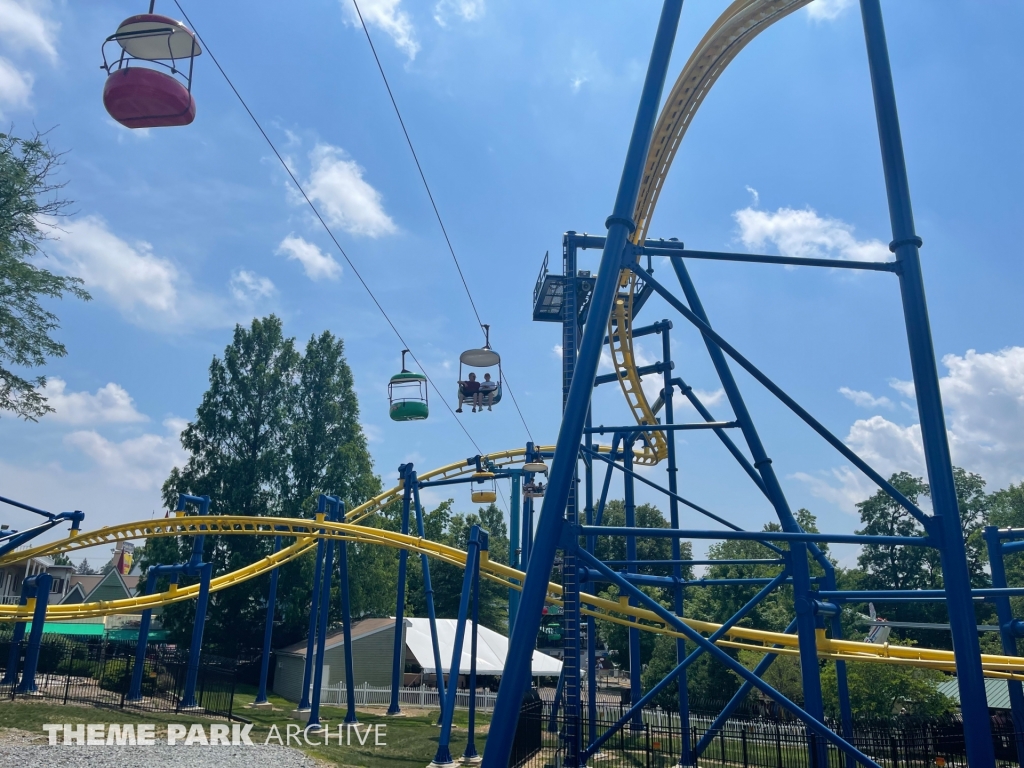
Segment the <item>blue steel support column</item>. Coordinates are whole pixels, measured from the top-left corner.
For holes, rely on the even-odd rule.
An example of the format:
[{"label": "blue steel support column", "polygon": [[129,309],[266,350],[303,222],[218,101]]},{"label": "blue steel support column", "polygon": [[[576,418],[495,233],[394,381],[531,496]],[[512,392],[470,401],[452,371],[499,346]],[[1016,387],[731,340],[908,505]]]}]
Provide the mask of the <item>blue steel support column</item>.
[{"label": "blue steel support column", "polygon": [[[588,683],[587,708],[588,731],[584,743],[592,742],[596,735],[597,703],[596,649],[597,642],[596,619],[591,613],[586,616],[587,636],[587,679]],[[593,472],[593,457],[588,453],[585,460],[585,521],[587,525],[594,525]],[[596,536],[588,536],[586,542],[587,553],[594,554],[596,546]],[[588,450],[593,450],[593,435],[588,431],[585,435],[585,445]],[[592,426],[592,412],[588,411],[586,425],[588,429]],[[593,594],[597,591],[592,583],[585,588],[587,592]]]},{"label": "blue steel support column", "polygon": [[[444,710],[445,688],[441,666],[440,650],[436,624],[436,618],[429,564],[429,556],[421,554],[421,565],[423,576],[425,597],[432,642],[432,647],[440,710]],[[413,488],[413,497],[418,534],[420,538],[426,538],[423,514],[420,498],[420,489],[416,472],[412,469],[407,476]]]},{"label": "blue steel support column", "polygon": [[472,611],[471,642],[471,651],[469,685],[469,703],[467,733],[467,742],[461,760],[462,765],[477,764],[481,762],[475,743],[476,698],[477,694],[477,664],[478,642],[479,606],[479,557],[473,574],[472,593],[473,606]]},{"label": "blue steel support column", "polygon": [[[560,678],[564,710],[564,727],[562,734],[566,766],[572,768],[577,765],[581,746],[580,720],[581,714],[580,612],[580,583],[577,560],[578,537],[567,537],[562,543],[563,554],[562,585],[563,666]],[[577,289],[576,248],[571,233],[563,238],[562,355],[563,411],[566,405],[576,365],[577,348],[580,335],[577,306]],[[572,466],[572,481],[565,508],[564,519],[567,526],[574,527],[579,524],[577,462]],[[555,721],[555,707],[552,707],[552,720]]]},{"label": "blue steel support column", "polygon": [[[318,597],[320,590],[325,539],[318,538],[316,550],[316,557],[313,582],[310,601],[310,612],[305,660],[304,665],[302,691],[297,711],[308,711],[310,707],[310,700],[309,696],[312,677],[314,645],[318,614]],[[322,497],[318,504],[318,518],[325,513],[325,505]]]},{"label": "blue steel support column", "polygon": [[210,583],[212,575],[212,564],[208,563],[200,566],[200,587],[197,600],[195,616],[189,654],[185,685],[181,703],[181,709],[194,708],[198,706],[195,694],[199,668],[202,642],[209,601]]},{"label": "blue steel support column", "polygon": [[[257,695],[254,701],[254,705],[268,704],[267,690],[275,608],[276,604],[276,595],[280,569],[276,567],[272,571],[267,603],[267,612],[261,661],[260,681]],[[282,540],[281,536],[276,536],[273,550],[275,554],[280,551]]]},{"label": "blue steel support column", "polygon": [[577,459],[595,380],[607,323],[611,313],[627,238],[636,226],[631,218],[636,202],[682,7],[682,0],[665,0],[663,6],[631,138],[612,214],[607,221],[608,229],[597,278],[557,441],[530,566],[525,579],[519,614],[513,631],[493,718],[504,726],[490,734],[484,761],[485,768],[506,768],[510,754],[524,686],[526,682],[551,569],[562,532],[564,510],[575,480]]},{"label": "blue steel support column", "polygon": [[[662,336],[662,360],[665,365],[663,380],[664,424],[674,424],[674,387],[672,381],[672,352],[670,338],[671,321],[666,320]],[[679,764],[685,766],[693,765],[690,740],[687,673],[685,669],[678,675],[678,704],[681,728],[681,747]],[[666,431],[668,487],[672,495],[669,499],[671,527],[678,529],[680,525],[678,501],[678,472],[676,456],[675,430]],[[677,580],[673,590],[673,609],[680,618],[684,615],[683,588],[681,584],[682,570],[678,562],[681,558],[681,541],[673,537],[671,555],[676,562],[673,566],[673,575]],[[687,656],[685,640],[679,637],[676,641],[677,664],[682,662]]]},{"label": "blue steel support column", "polygon": [[[520,553],[521,499],[521,488],[522,470],[511,470],[510,529],[509,563],[511,568],[520,569]],[[518,609],[520,597],[519,589],[509,588],[509,628],[513,627]]]},{"label": "blue steel support column", "polygon": [[[399,696],[404,678],[404,611],[408,553],[407,549],[400,549],[399,554],[399,564],[396,603],[394,640],[392,671],[392,687],[389,707],[386,714],[390,716],[401,716]],[[414,466],[410,463],[400,466],[399,471],[403,481],[403,499],[401,533],[408,534],[413,483],[409,479]]]},{"label": "blue steel support column", "polygon": [[[455,764],[450,751],[450,739],[457,693],[457,682],[459,674],[474,573],[478,570],[481,550],[487,548],[488,535],[477,525],[473,525],[470,531],[467,549],[466,565],[454,640],[452,658],[450,668],[450,679],[457,681],[449,686],[449,692],[443,712],[438,749],[428,768],[446,768]],[[506,727],[493,729],[492,733],[506,732]],[[518,700],[521,696],[521,688],[517,687],[514,691]],[[509,723],[512,733],[516,729]],[[504,761],[501,768],[505,768]]]},{"label": "blue steel support column", "polygon": [[974,607],[953,476],[919,254],[920,240],[915,231],[906,166],[882,14],[879,0],[860,0],[893,238],[890,248],[900,266],[899,278],[925,458],[935,519],[933,535],[942,534],[940,553],[964,723],[967,757],[971,766],[987,766],[995,764]]},{"label": "blue steel support column", "polygon": [[[20,647],[24,637],[26,622],[20,621],[15,624],[12,634],[7,666],[4,676],[0,683],[4,685],[17,683],[18,679],[18,669],[20,658]],[[23,606],[27,605],[29,587],[23,579],[18,605]]]},{"label": "blue steel support column", "polygon": [[[837,692],[843,736],[846,740],[852,742],[853,736],[853,723],[847,672],[846,662],[837,660],[836,664]],[[842,640],[842,613],[841,609],[831,617],[832,640]],[[837,590],[834,568],[830,565],[826,570],[824,583],[826,590]],[[855,763],[851,757],[847,756],[847,768],[856,768]],[[822,557],[820,561],[823,565],[829,561]]]},{"label": "blue steel support column", "polygon": [[[632,528],[636,526],[635,513],[635,489],[633,475],[633,442],[627,435],[623,440],[623,467],[626,471],[623,476],[624,490],[624,507],[625,525]],[[628,630],[629,642],[630,686],[630,701],[633,705],[639,700],[642,694],[640,647],[639,629],[632,625]],[[635,574],[639,571],[636,564],[637,558],[636,537],[628,534],[625,538],[627,573]],[[630,724],[630,730],[644,730],[642,712],[637,711]],[[635,601],[631,599],[628,604],[636,605]],[[635,618],[631,618],[631,622],[635,623]]]},{"label": "blue steel support column", "polygon": [[[1018,759],[1018,764],[1024,763],[1024,688],[1019,680],[1007,680]],[[995,597],[995,602],[1000,630],[1000,637],[1004,655],[1011,656],[1018,656],[1014,617],[1008,595]],[[1002,547],[997,526],[987,526],[984,530],[984,537],[988,550],[993,588],[1004,588],[1008,586],[1005,570]]]},{"label": "blue steel support column", "polygon": [[35,601],[32,624],[32,628],[30,632],[22,678],[16,690],[20,693],[31,693],[36,692],[35,676],[37,669],[42,638],[45,622],[47,605],[52,585],[52,576],[43,572],[26,580],[31,582],[34,589]]},{"label": "blue steel support column", "polygon": [[[817,622],[806,596],[811,593],[811,586],[807,544],[792,540],[789,550],[796,608],[802,684],[805,710],[819,721],[823,718],[823,703],[817,653]],[[797,533],[801,530],[792,512],[727,361],[722,349],[710,338],[705,336],[706,346],[754,461],[754,466],[761,476],[766,494],[774,508],[784,531]],[[712,327],[682,259],[673,259],[672,264],[691,311],[702,322]],[[819,767],[825,765],[825,744],[819,740],[816,755]]]},{"label": "blue steel support column", "polygon": [[[352,650],[351,619],[348,564],[347,557],[347,542],[343,539],[338,542],[339,554],[339,566],[341,601],[343,628],[346,698],[347,709],[344,723],[358,723],[356,712],[354,690],[354,672]],[[346,512],[344,501],[339,506],[339,520],[344,524]]]},{"label": "blue steel support column", "polygon": [[[151,625],[152,609],[146,609],[141,615],[139,632],[136,647],[136,652],[129,692],[126,698],[128,702],[138,701],[142,699],[142,680],[148,643],[148,637]],[[147,575],[144,594],[152,594],[155,590],[156,580],[159,572],[156,567],[151,567]]]},{"label": "blue steel support column", "polygon": [[[329,540],[325,544],[325,561],[319,599],[320,604],[318,622],[315,665],[314,672],[312,697],[310,714],[307,723],[307,728],[320,728],[319,716],[321,693],[323,678],[324,655],[326,648],[326,636],[331,584],[333,572],[333,558],[334,542]],[[330,498],[327,503],[328,509],[327,520],[333,522],[336,518],[338,502],[337,498]]]}]

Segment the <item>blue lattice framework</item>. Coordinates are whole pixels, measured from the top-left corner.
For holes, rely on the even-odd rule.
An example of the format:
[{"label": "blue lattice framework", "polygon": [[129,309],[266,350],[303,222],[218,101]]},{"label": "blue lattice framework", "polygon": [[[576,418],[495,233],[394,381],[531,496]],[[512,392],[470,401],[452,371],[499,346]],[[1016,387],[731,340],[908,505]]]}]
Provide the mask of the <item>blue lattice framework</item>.
[{"label": "blue lattice framework", "polygon": [[[615,202],[604,238],[567,232],[563,242],[563,275],[541,275],[537,294],[547,303],[534,313],[537,320],[558,321],[551,297],[560,292],[563,354],[563,418],[536,532],[524,509],[523,535],[526,573],[493,720],[506,726],[491,729],[484,758],[484,768],[506,768],[516,721],[552,568],[561,549],[566,617],[564,689],[563,763],[568,766],[582,766],[618,728],[639,725],[642,706],[673,680],[679,679],[681,722],[687,723],[685,670],[702,652],[711,655],[745,680],[742,688],[719,717],[718,726],[754,686],[800,718],[814,735],[810,765],[826,766],[829,741],[847,756],[847,765],[878,765],[848,742],[851,724],[844,662],[836,662],[843,737],[824,725],[817,637],[828,629],[839,637],[839,611],[844,601],[940,599],[948,603],[969,764],[989,767],[994,761],[973,599],[997,600],[1006,648],[1024,628],[1009,612],[1009,595],[1020,593],[1001,584],[971,592],[919,257],[920,240],[915,231],[880,0],[860,0],[891,221],[893,262],[882,263],[693,251],[677,241],[629,242],[638,224],[633,220],[683,0],[665,0]],[[934,513],[928,516],[862,460],[714,330],[685,264],[690,258],[870,270],[898,276]],[[797,524],[731,369],[734,364],[745,370],[924,525],[925,537],[894,537],[807,533]],[[607,326],[619,291],[621,270],[632,270],[646,297],[656,293],[701,333],[734,415],[729,421],[716,420],[683,379],[673,375],[668,320],[632,330],[633,335],[662,334],[662,361],[640,372],[664,377],[657,425],[593,427],[591,400],[594,387],[617,378],[596,375]],[[616,584],[621,595],[657,614],[663,623],[686,638],[677,642],[678,666],[644,695],[634,674],[632,705],[613,729],[599,736],[586,728],[595,718],[594,685],[583,702],[579,594],[597,582]],[[713,431],[775,509],[782,532],[746,531],[681,496],[677,487],[674,436],[680,430]],[[795,617],[787,632],[797,631],[805,706],[797,705],[760,679],[775,657],[771,653],[751,672],[713,644],[760,601],[783,583],[793,587]],[[945,589],[928,595],[878,591],[838,592],[832,567],[816,545],[820,542],[934,547],[940,552]],[[766,547],[766,562],[784,566],[777,577],[764,580],[681,580],[682,566],[707,562],[679,559],[681,539],[757,540]],[[760,583],[760,593],[708,638],[682,621],[686,589],[722,583]],[[657,430],[667,439],[667,482],[664,486],[632,470],[633,444]],[[637,535],[671,538],[673,577],[638,575],[634,540]],[[634,483],[641,482],[665,494],[669,503],[670,529],[635,528]],[[622,473],[627,525],[618,528],[600,525],[612,473]],[[576,251],[586,247],[603,251],[596,279],[587,276],[587,311],[580,317]],[[606,564],[593,555],[596,536],[625,537],[627,560]],[[694,406],[702,422],[676,424],[671,395],[678,389]],[[682,298],[651,274],[652,258],[669,260]],[[715,520],[719,529],[681,529],[680,507]],[[691,746],[683,726],[680,764],[694,765],[710,738]],[[672,588],[673,610],[664,608],[639,589],[646,584]],[[989,545],[1002,553],[1024,546],[1004,539],[1024,536],[1024,532],[988,533]],[[587,617],[587,669],[593,681],[595,635],[592,617]],[[597,453],[593,436],[611,434],[611,453]],[[1024,695],[1015,683],[1016,718],[1024,723]],[[823,578],[811,578],[809,557],[824,567]],[[595,472],[606,470],[595,503]],[[639,655],[635,629],[631,634],[630,657]],[[577,507],[580,494],[585,500],[582,525]],[[581,495],[579,466],[584,470]]]}]

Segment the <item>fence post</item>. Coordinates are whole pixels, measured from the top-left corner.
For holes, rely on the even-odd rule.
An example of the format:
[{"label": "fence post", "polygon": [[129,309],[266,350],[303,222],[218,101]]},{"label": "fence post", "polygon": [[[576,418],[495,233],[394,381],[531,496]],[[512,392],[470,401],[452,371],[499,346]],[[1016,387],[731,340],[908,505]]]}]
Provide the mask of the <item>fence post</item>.
[{"label": "fence post", "polygon": [[746,727],[744,724],[741,728],[741,739],[742,749],[743,767],[748,768],[748,755],[747,738]]},{"label": "fence post", "polygon": [[74,646],[70,645],[68,648],[69,654],[65,688],[63,700],[63,704],[68,704],[70,683],[74,659]]},{"label": "fence post", "polygon": [[721,756],[721,762],[724,767],[726,764],[726,759],[725,736],[725,730],[724,728],[719,731],[720,754]]},{"label": "fence post", "polygon": [[644,723],[645,739],[645,762],[646,768],[650,768],[651,760],[651,753],[650,724]]},{"label": "fence post", "polygon": [[777,768],[783,768],[783,759],[781,745],[781,724],[777,721],[775,723],[776,735]]}]

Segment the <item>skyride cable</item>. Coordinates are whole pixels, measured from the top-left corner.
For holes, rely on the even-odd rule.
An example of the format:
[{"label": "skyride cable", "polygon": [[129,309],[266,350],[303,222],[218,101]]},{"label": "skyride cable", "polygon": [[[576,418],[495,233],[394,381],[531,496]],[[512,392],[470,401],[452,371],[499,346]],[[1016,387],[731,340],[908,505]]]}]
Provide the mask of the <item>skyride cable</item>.
[{"label": "skyride cable", "polygon": [[464,424],[455,414],[442,394],[399,331],[358,270],[284,159],[219,62],[210,48],[184,10],[179,0],[174,0],[176,6],[245,110],[316,217],[391,328],[425,376],[427,380],[479,454],[483,453]]},{"label": "skyride cable", "polygon": [[[478,324],[486,339],[487,337],[481,318],[462,269],[433,196],[402,116],[367,27],[360,10],[357,0],[352,1],[397,117],[424,187],[438,222]],[[506,376],[502,370],[502,378],[504,382],[531,442],[535,440],[534,439]]]}]

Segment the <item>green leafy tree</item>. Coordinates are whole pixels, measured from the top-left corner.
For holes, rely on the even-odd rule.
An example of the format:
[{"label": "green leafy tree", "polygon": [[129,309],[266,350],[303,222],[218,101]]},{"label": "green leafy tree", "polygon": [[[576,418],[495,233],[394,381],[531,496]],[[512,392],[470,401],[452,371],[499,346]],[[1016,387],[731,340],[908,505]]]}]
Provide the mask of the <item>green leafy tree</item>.
[{"label": "green leafy tree", "polygon": [[[503,514],[495,504],[479,508],[477,513],[452,514],[453,500],[449,499],[424,515],[424,525],[427,538],[461,550],[467,550],[470,529],[476,524],[488,531],[489,560],[508,565],[509,540]],[[464,577],[463,569],[432,558],[429,565],[434,596],[435,613],[440,618],[457,618]],[[503,634],[508,632],[508,588],[482,577],[480,584],[480,623]],[[422,617],[427,616],[426,601],[420,557],[410,557],[407,606],[412,615]]]},{"label": "green leafy tree", "polygon": [[[296,350],[294,340],[284,336],[281,320],[272,315],[235,328],[231,344],[210,365],[210,383],[193,420],[182,433],[182,444],[190,456],[184,468],[173,470],[164,485],[165,502],[171,507],[180,493],[211,496],[211,513],[248,516],[313,515],[317,494],[339,492],[350,507],[379,491],[358,421],[358,406],[341,342],[328,333],[311,339],[303,355]],[[206,645],[227,653],[259,646],[260,632],[239,632],[239,627],[262,627],[269,575],[213,594],[205,634]],[[311,553],[283,566],[278,598],[282,623],[274,633],[277,645],[301,639],[307,630],[315,555]],[[371,598],[383,589],[383,582],[363,583],[387,574],[373,565],[395,560],[395,552],[349,545],[354,614],[373,614],[383,606]],[[206,538],[204,556],[218,574],[236,570],[270,553],[273,537],[211,537]],[[191,631],[195,605],[185,603],[167,606],[163,619],[175,642],[185,642]],[[183,561],[190,556],[192,540],[167,540],[146,553],[142,565]],[[388,525],[386,513],[369,524]]]},{"label": "green leafy tree", "polygon": [[[886,664],[854,662],[847,664],[847,676],[850,693],[851,708],[855,717],[889,718],[905,710],[907,714],[923,716],[936,716],[952,712],[956,702],[938,691],[938,685],[950,678],[938,670]],[[838,698],[835,665],[830,663],[822,669],[822,689],[826,710],[838,714]]]},{"label": "green leafy tree", "polygon": [[61,552],[54,555],[53,560],[54,565],[73,565],[73,564],[70,558],[66,553]]},{"label": "green leafy tree", "polygon": [[38,131],[31,139],[22,139],[0,132],[0,411],[9,411],[21,418],[33,421],[53,410],[39,389],[47,383],[45,377],[26,378],[16,369],[39,368],[51,358],[65,357],[67,349],[51,335],[59,328],[59,318],[41,304],[40,298],[60,299],[66,294],[85,300],[90,298],[80,278],[55,275],[34,261],[42,252],[41,245],[56,228],[55,220],[66,214],[70,202],[59,196],[64,184],[53,179],[62,161]]},{"label": "green leafy tree", "polygon": [[83,559],[76,568],[75,571],[76,574],[85,575],[91,575],[95,574],[95,570],[91,566],[87,558],[83,558]]},{"label": "green leafy tree", "polygon": [[[996,491],[988,496],[988,524],[1002,528],[1024,528],[1024,482],[1017,484],[1011,484],[1008,488]],[[1008,585],[1012,587],[1024,586],[1024,553],[1012,553],[1004,556],[1004,565]],[[987,633],[982,639],[988,642],[988,647],[983,648],[983,652],[1002,654],[1001,646],[996,633]],[[1011,597],[1014,616],[1021,616],[1024,612],[1024,597]],[[1024,640],[1018,640],[1018,651],[1024,654]]]}]

